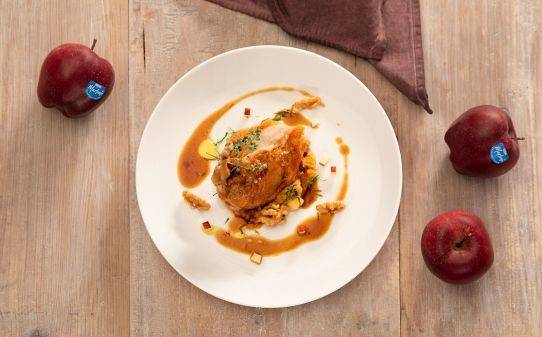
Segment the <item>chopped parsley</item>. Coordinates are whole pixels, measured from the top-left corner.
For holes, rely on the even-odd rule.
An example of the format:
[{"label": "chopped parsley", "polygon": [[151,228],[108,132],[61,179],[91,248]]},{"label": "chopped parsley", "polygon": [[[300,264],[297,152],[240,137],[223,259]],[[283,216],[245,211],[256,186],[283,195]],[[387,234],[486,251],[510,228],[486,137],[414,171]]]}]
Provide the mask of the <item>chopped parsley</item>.
[{"label": "chopped parsley", "polygon": [[256,171],[256,170],[260,172],[266,170],[268,166],[267,165],[266,163],[263,163],[258,160],[254,163],[247,165],[249,166],[244,166],[242,161],[241,159],[237,159],[235,163],[229,163],[230,166],[232,166],[231,172],[234,173],[240,173],[240,169],[244,169],[251,172]]},{"label": "chopped parsley", "polygon": [[245,146],[248,146],[249,150],[253,151],[257,148],[259,140],[260,140],[260,136],[262,129],[259,127],[249,133],[245,136],[237,140],[233,143],[233,148],[231,152],[235,154],[241,152]]}]

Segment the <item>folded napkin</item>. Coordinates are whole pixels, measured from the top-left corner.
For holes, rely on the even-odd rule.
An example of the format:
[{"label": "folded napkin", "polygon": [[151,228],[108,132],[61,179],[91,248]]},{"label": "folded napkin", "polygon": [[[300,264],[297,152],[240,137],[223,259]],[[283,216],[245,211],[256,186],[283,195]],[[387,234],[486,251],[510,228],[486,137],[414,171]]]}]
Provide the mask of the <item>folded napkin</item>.
[{"label": "folded napkin", "polygon": [[345,51],[368,60],[375,68],[412,101],[431,113],[425,85],[421,31],[419,0],[295,0],[206,0],[228,8],[277,24],[285,31],[292,35]]}]

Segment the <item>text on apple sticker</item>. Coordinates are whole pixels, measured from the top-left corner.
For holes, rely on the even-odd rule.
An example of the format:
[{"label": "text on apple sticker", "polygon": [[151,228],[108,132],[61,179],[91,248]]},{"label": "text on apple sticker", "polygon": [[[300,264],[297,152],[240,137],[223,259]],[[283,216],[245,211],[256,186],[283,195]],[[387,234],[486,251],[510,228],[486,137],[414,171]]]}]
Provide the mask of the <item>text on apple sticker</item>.
[{"label": "text on apple sticker", "polygon": [[491,147],[490,152],[490,157],[492,161],[496,164],[501,164],[509,160],[509,156],[503,143],[499,143]]},{"label": "text on apple sticker", "polygon": [[88,97],[92,100],[99,100],[104,94],[106,90],[106,87],[92,80],[88,83],[86,90],[85,91],[85,92]]}]

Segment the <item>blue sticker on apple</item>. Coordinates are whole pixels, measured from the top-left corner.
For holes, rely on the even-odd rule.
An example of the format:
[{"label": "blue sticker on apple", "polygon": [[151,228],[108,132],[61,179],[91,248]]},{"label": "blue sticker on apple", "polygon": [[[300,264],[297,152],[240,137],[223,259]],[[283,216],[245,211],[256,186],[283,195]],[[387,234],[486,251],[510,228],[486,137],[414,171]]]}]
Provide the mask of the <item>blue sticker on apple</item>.
[{"label": "blue sticker on apple", "polygon": [[509,156],[505,147],[503,143],[499,143],[491,147],[490,152],[490,157],[492,161],[496,164],[501,164],[509,160]]},{"label": "blue sticker on apple", "polygon": [[104,86],[91,80],[88,84],[85,92],[88,97],[92,100],[97,100],[101,99],[105,92],[107,88]]}]

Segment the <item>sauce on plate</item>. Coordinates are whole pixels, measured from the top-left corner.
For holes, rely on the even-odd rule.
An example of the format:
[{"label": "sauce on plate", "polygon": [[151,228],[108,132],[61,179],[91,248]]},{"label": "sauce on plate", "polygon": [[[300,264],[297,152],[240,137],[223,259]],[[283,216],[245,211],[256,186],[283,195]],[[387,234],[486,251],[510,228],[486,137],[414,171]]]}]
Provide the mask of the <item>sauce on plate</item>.
[{"label": "sauce on plate", "polygon": [[[275,255],[292,250],[305,243],[319,239],[326,233],[331,225],[334,215],[332,214],[319,214],[309,217],[297,225],[295,231],[291,234],[281,239],[275,240],[269,239],[259,235],[252,235],[238,234],[243,219],[235,217],[241,220],[229,221],[229,230],[219,229],[213,232],[216,239],[223,246],[236,251],[247,254],[257,253],[264,256]],[[341,185],[335,200],[340,201],[344,200],[348,189],[348,171],[347,173],[349,148],[346,144],[343,144],[341,139],[339,150],[343,157],[345,171]],[[298,230],[302,225],[307,234],[301,235],[298,234]]]},{"label": "sauce on plate", "polygon": [[294,91],[308,97],[312,96],[309,92],[291,87],[270,87],[246,93],[227,103],[220,108],[209,115],[197,126],[185,144],[183,149],[179,157],[177,168],[178,173],[178,177],[182,185],[187,188],[193,188],[197,186],[206,178],[210,171],[210,165],[209,160],[202,158],[198,151],[199,145],[209,137],[215,124],[232,108],[240,102],[250,97],[274,91]]},{"label": "sauce on plate", "polygon": [[[213,235],[218,242],[225,247],[249,255],[255,252],[263,256],[279,254],[293,249],[305,243],[319,239],[327,232],[334,218],[334,214],[316,214],[305,219],[296,226],[294,232],[282,239],[274,240],[263,237],[256,231],[260,226],[253,224],[247,224],[243,218],[234,216],[227,221],[228,230],[214,226],[203,230],[208,234]],[[184,146],[179,157],[177,167],[179,180],[184,187],[191,188],[198,186],[210,173],[210,160],[202,157],[200,146],[204,141],[208,140],[215,124],[230,110],[236,105],[247,98],[261,94],[277,91],[295,91],[306,97],[312,96],[309,92],[291,87],[283,86],[276,86],[249,92],[230,101],[206,117],[193,131]],[[335,200],[340,201],[344,200],[348,189],[348,162],[349,148],[343,141],[341,137],[337,137],[336,141],[344,161],[344,172],[341,185]],[[300,125],[311,126],[312,122],[299,112],[284,115],[282,120],[286,125],[293,126]],[[319,198],[318,182],[316,181],[311,189],[306,192],[303,197],[304,201],[302,208],[307,209]],[[254,234],[246,234],[247,229],[256,233]],[[212,151],[209,155],[213,157],[217,154]]]},{"label": "sauce on plate", "polygon": [[290,126],[303,125],[311,127],[312,123],[309,119],[308,119],[300,112],[295,112],[297,113],[293,113],[285,114],[282,120],[285,124]]}]

